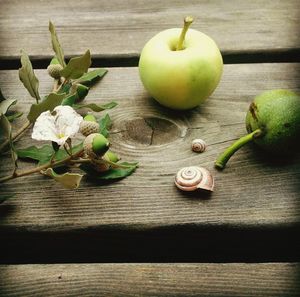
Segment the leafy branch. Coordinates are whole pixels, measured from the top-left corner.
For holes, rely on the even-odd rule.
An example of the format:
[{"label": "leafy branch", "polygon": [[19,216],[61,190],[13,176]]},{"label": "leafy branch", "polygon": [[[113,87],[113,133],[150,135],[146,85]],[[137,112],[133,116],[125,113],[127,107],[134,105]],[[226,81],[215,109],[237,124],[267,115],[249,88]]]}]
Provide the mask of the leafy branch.
[{"label": "leafy branch", "polygon": [[[53,89],[50,94],[41,96],[39,92],[39,81],[34,71],[29,57],[25,51],[21,49],[21,67],[19,71],[19,78],[30,95],[36,100],[30,107],[25,124],[14,133],[10,122],[21,116],[21,112],[11,112],[10,108],[18,103],[16,99],[6,99],[0,89],[0,136],[3,141],[0,145],[0,154],[5,152],[9,147],[13,164],[13,171],[9,174],[0,178],[0,183],[37,173],[47,176],[58,182],[68,189],[74,189],[78,187],[83,176],[85,175],[95,181],[108,180],[116,180],[130,175],[137,167],[137,162],[119,162],[119,157],[108,149],[109,142],[107,139],[112,122],[108,114],[99,118],[90,113],[82,117],[75,111],[89,110],[95,114],[114,107],[118,104],[114,101],[105,104],[87,103],[81,103],[89,93],[89,89],[107,73],[106,69],[96,69],[89,71],[92,62],[89,49],[81,56],[72,58],[66,63],[64,53],[58,38],[55,27],[50,20],[49,25],[52,47],[55,54],[47,68],[48,73],[53,79]],[[47,140],[52,141],[52,145],[47,144],[40,147],[32,146],[21,149],[15,149],[14,142],[22,136],[25,131],[33,126],[32,138],[39,140]],[[28,169],[19,169],[17,159],[27,159],[38,162],[36,167]],[[84,142],[80,141],[77,145],[72,146],[72,139],[79,130],[86,137]],[[93,135],[97,138],[104,140],[103,147],[94,144]],[[0,203],[12,196],[4,194],[0,198]],[[57,168],[63,169],[64,173],[60,174],[56,172]],[[76,173],[67,171],[76,168]]]}]

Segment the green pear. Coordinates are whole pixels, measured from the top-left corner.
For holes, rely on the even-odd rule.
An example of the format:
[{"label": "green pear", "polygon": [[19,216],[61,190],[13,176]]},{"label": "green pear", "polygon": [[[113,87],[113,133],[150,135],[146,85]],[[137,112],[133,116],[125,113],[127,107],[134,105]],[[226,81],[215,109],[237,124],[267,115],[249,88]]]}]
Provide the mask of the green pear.
[{"label": "green pear", "polygon": [[216,161],[215,167],[223,169],[230,158],[238,149],[247,143],[252,141],[264,150],[275,155],[290,155],[300,151],[300,143],[299,139],[300,135],[300,96],[292,91],[280,89],[276,90],[267,91],[257,96],[250,105],[249,109],[246,116],[246,128],[249,134],[239,139],[221,154]]}]

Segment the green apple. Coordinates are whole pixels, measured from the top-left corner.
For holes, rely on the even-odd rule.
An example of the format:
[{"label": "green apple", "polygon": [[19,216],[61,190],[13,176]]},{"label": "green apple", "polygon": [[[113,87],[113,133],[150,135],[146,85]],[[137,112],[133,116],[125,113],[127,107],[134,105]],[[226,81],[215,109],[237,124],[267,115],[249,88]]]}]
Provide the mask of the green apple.
[{"label": "green apple", "polygon": [[191,17],[186,17],[184,21],[184,27],[182,30],[177,28],[170,29],[160,32],[147,42],[142,51],[139,62],[139,72],[141,80],[145,88],[150,94],[154,98],[161,104],[169,108],[183,110],[193,108],[197,106],[210,96],[217,86],[221,78],[223,67],[223,62],[221,54],[215,42],[208,36],[196,30],[188,29],[193,20]]}]

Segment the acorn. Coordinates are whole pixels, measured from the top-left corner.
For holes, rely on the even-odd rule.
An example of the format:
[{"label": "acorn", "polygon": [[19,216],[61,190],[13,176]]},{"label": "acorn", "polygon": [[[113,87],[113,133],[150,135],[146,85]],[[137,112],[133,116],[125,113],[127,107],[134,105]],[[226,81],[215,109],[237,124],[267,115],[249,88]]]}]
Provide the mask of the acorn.
[{"label": "acorn", "polygon": [[115,153],[111,151],[107,151],[104,155],[102,159],[103,159],[103,162],[99,161],[101,162],[95,160],[94,162],[92,159],[92,162],[96,171],[100,172],[104,172],[110,169],[111,167],[112,166],[104,161],[114,162],[114,163],[119,161],[120,159]]},{"label": "acorn", "polygon": [[118,156],[118,155],[111,151],[108,151],[104,154],[103,159],[109,161],[110,161],[115,163],[119,161],[121,159]]},{"label": "acorn", "polygon": [[104,162],[105,161],[101,162],[98,161],[98,162],[93,161],[93,160],[92,158],[92,163],[94,168],[97,172],[104,172],[109,170],[110,169],[110,165]]},{"label": "acorn", "polygon": [[96,120],[95,116],[91,114],[87,114],[84,118],[84,121],[96,122]]},{"label": "acorn", "polygon": [[99,133],[92,133],[85,138],[83,146],[84,147],[84,151],[89,157],[97,159],[101,157],[106,153],[109,148],[110,143],[109,143],[108,139],[101,134]]},{"label": "acorn", "polygon": [[83,120],[80,125],[80,131],[82,135],[87,136],[91,134],[96,133],[99,131],[99,124],[96,122]]},{"label": "acorn", "polygon": [[59,64],[50,64],[47,68],[48,73],[51,77],[55,79],[59,79],[61,76],[60,71],[64,68]]}]

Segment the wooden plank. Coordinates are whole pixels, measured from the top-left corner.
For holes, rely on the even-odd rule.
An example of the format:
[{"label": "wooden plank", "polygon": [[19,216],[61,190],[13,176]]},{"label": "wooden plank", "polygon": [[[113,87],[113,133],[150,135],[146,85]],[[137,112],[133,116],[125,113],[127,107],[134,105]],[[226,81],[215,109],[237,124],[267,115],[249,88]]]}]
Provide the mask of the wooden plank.
[{"label": "wooden plank", "polygon": [[143,46],[154,34],[167,28],[180,27],[184,16],[193,14],[196,20],[192,27],[211,36],[217,43],[224,54],[266,52],[288,52],[295,49],[300,50],[300,41],[298,32],[299,24],[299,6],[297,0],[279,1],[234,1],[189,1],[175,0],[170,2],[158,1],[125,1],[120,0],[104,1],[91,0],[87,1],[42,1],[33,0],[22,2],[15,0],[5,0],[1,2],[0,19],[0,34],[1,40],[0,55],[1,59],[19,59],[20,49],[24,49],[36,59],[48,58],[53,55],[48,30],[48,20],[50,19],[56,24],[58,33],[66,55],[71,56],[81,54],[89,47],[94,57],[102,58],[119,57],[137,57]]},{"label": "wooden plank", "polygon": [[[252,64],[231,66],[226,65],[221,84],[208,101],[197,109],[187,112],[173,112],[161,107],[148,97],[139,80],[137,68],[112,68],[100,84],[92,90],[87,98],[88,102],[107,102],[115,99],[120,105],[110,112],[114,125],[111,137],[112,149],[119,153],[124,160],[136,160],[140,162],[140,167],[134,175],[121,181],[101,187],[86,181],[78,191],[65,190],[46,178],[38,175],[21,178],[15,181],[0,185],[3,191],[16,191],[17,196],[6,203],[17,208],[5,217],[1,216],[1,226],[26,226],[30,228],[61,230],[75,227],[122,224],[129,226],[151,227],[193,223],[214,225],[225,224],[234,224],[255,225],[299,222],[299,164],[295,162],[284,164],[271,162],[249,146],[237,153],[222,173],[213,168],[213,163],[219,153],[234,140],[245,133],[244,120],[246,110],[253,97],[266,89],[282,88],[297,89],[299,85],[299,64]],[[201,164],[211,170],[216,179],[216,191],[206,200],[201,194],[195,193],[191,196],[177,190],[173,184],[173,178],[178,169],[184,166]],[[21,110],[25,111],[29,109],[29,102],[33,102],[19,82],[17,71],[1,71],[0,76],[4,94],[10,97],[19,99]],[[144,119],[155,119],[163,125],[161,130],[154,130],[153,146],[149,144],[151,139],[139,139],[139,134],[129,128],[131,124]],[[208,142],[208,150],[203,154],[197,154],[190,151],[191,140],[200,136]],[[38,70],[37,74],[41,81],[41,94],[45,94],[50,88],[51,81],[43,70]],[[33,143],[28,134],[17,146],[22,147]],[[8,161],[1,158],[1,175],[8,169]],[[164,139],[167,124],[173,129],[173,134]],[[32,185],[29,192],[28,184]],[[150,128],[147,133],[153,133]],[[41,188],[42,183],[46,184]]]},{"label": "wooden plank", "polygon": [[46,296],[168,296],[231,296],[249,297],[268,296],[299,296],[300,291],[299,278],[299,264],[281,263],[270,263],[266,264],[89,264],[35,265],[0,265],[0,273],[1,277],[0,290],[1,296]]},{"label": "wooden plank", "polygon": [[[207,102],[193,111],[179,113],[162,108],[149,97],[140,84],[137,68],[112,68],[96,88],[90,91],[87,102],[107,102],[115,99],[120,105],[110,112],[114,124],[111,136],[112,149],[120,154],[123,160],[138,160],[141,167],[131,176],[121,181],[100,187],[86,180],[77,191],[66,190],[45,177],[38,175],[21,178],[1,185],[1,193],[17,192],[16,196],[0,206],[0,227],[1,245],[5,252],[1,261],[14,261],[18,255],[13,254],[13,247],[22,244],[23,261],[27,262],[26,256],[38,257],[37,262],[48,255],[42,248],[49,249],[53,253],[63,261],[62,250],[71,258],[71,253],[78,261],[80,257],[100,260],[121,255],[125,258],[139,257],[144,260],[152,256],[145,251],[160,254],[160,260],[165,261],[179,253],[189,252],[192,248],[197,258],[206,259],[199,251],[210,254],[213,262],[226,255],[225,249],[230,247],[229,258],[236,256],[240,261],[244,257],[260,257],[260,253],[271,260],[278,253],[284,258],[299,256],[299,248],[293,237],[298,231],[300,207],[299,201],[300,171],[299,159],[278,162],[266,157],[250,146],[244,148],[234,156],[224,171],[220,172],[213,168],[213,163],[219,153],[225,149],[232,141],[245,133],[244,120],[246,110],[253,97],[266,89],[283,88],[299,90],[300,64],[269,64],[226,65],[220,86]],[[215,175],[216,191],[209,197],[198,193],[186,194],[177,190],[172,182],[178,169],[188,165],[201,165],[206,167]],[[4,94],[20,100],[20,110],[27,111],[31,100],[18,80],[17,71],[0,71],[0,78]],[[191,140],[200,136],[208,142],[207,152],[199,155],[190,151]],[[37,70],[41,85],[41,95],[50,90],[50,79],[43,70]],[[9,170],[9,160],[1,158],[0,163],[1,176]],[[22,147],[33,144],[28,135],[16,145]],[[88,253],[82,254],[82,250],[92,250],[94,258]],[[144,124],[142,132],[132,128]],[[248,248],[247,254],[237,252]],[[11,257],[7,257],[7,252],[11,252]],[[164,249],[160,242],[166,243]]]}]

